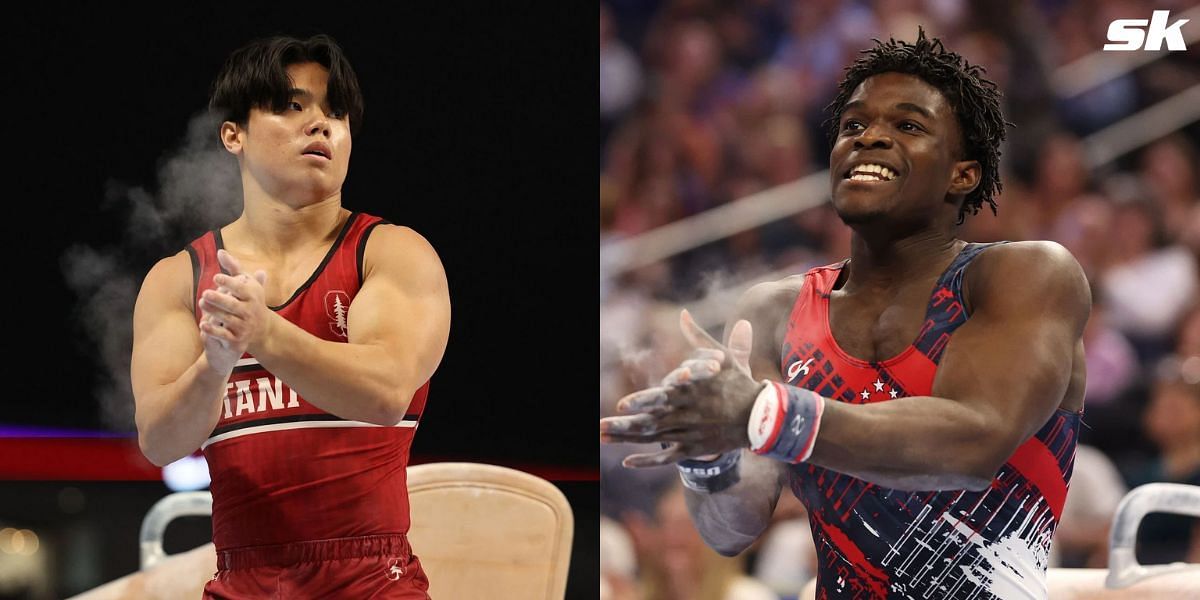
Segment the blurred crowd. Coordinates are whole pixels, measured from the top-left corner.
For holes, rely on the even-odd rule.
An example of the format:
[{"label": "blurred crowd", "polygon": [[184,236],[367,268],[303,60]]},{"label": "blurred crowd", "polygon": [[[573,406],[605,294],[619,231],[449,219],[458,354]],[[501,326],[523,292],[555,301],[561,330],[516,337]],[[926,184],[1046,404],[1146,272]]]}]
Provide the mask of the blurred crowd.
[{"label": "blurred crowd", "polygon": [[[1195,1],[1049,0],[1002,3],[955,0],[658,0],[604,0],[600,7],[600,227],[602,248],[826,169],[829,147],[822,123],[844,69],[873,38],[915,40],[918,25],[973,64],[981,64],[1005,94],[1004,115],[1014,124],[1003,150],[998,214],[985,209],[962,224],[959,237],[971,241],[1050,239],[1065,245],[1083,266],[1093,290],[1093,310],[1084,336],[1088,374],[1084,423],[1066,510],[1055,538],[1053,566],[1106,567],[1108,524],[1119,500],[1129,489],[1154,480],[1200,484],[1200,145],[1200,124],[1187,123],[1112,160],[1100,160],[1088,137],[1200,83],[1200,41],[1078,92],[1066,91],[1063,67],[1102,49],[1109,22],[1118,18],[1148,18],[1153,10],[1171,10],[1172,18],[1196,5]],[[625,470],[619,459],[640,449],[629,445],[602,445],[602,591],[610,598],[773,598],[794,596],[816,568],[803,507],[785,492],[773,526],[744,556],[726,559],[705,548],[687,517],[674,468]],[[611,415],[617,398],[655,382],[684,358],[688,350],[678,330],[678,308],[709,300],[767,274],[796,273],[848,257],[850,233],[825,202],[818,206],[645,266],[601,272],[601,416]],[[1148,518],[1139,537],[1138,557],[1144,562],[1200,561],[1200,528],[1193,519],[1158,515]]]}]

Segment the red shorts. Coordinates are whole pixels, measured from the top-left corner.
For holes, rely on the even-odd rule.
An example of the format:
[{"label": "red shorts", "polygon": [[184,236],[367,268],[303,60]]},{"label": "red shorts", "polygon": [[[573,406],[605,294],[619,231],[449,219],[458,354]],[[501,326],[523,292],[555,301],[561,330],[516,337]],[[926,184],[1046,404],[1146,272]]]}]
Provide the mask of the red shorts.
[{"label": "red shorts", "polygon": [[355,537],[236,549],[217,552],[217,574],[204,586],[204,600],[279,599],[313,599],[322,598],[428,600],[428,580],[403,534]]}]

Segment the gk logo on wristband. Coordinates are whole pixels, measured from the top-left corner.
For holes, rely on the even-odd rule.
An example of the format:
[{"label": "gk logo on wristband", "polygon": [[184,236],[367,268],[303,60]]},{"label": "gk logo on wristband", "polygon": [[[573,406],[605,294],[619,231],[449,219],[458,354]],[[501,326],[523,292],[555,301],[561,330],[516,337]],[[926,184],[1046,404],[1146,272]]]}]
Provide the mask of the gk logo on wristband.
[{"label": "gk logo on wristband", "polygon": [[766,386],[759,394],[752,409],[748,431],[748,435],[751,449],[756,452],[762,448],[771,446],[777,438],[785,416],[784,411],[783,400],[775,384],[767,381]]},{"label": "gk logo on wristband", "polygon": [[758,421],[757,432],[760,437],[765,437],[769,428],[770,422],[770,416],[773,411],[763,410],[761,418]]},{"label": "gk logo on wristband", "polygon": [[758,395],[752,408],[747,430],[751,450],[757,454],[768,456],[793,463],[803,462],[811,455],[823,408],[823,398],[810,390],[767,381],[765,387]]}]

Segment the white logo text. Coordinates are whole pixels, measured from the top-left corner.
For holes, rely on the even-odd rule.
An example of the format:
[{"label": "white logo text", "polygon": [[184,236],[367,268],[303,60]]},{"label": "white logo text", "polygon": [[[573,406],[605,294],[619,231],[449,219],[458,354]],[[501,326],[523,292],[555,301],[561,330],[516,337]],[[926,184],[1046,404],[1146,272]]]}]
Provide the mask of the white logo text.
[{"label": "white logo text", "polygon": [[[1161,50],[1164,40],[1169,51],[1184,51],[1186,48],[1181,28],[1190,19],[1180,19],[1167,26],[1168,10],[1154,10],[1150,20],[1142,19],[1120,19],[1110,22],[1106,38],[1111,42],[1125,42],[1104,44],[1104,51],[1133,51],[1141,49],[1156,51]],[[1148,29],[1143,31],[1148,24]]]}]

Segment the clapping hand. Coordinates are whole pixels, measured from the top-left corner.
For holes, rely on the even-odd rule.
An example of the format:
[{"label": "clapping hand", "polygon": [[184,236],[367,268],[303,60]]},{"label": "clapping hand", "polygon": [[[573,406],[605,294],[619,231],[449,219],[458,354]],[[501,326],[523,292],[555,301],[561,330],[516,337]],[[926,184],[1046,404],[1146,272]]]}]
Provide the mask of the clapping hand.
[{"label": "clapping hand", "polygon": [[263,338],[270,326],[272,313],[266,305],[264,288],[267,278],[265,271],[257,271],[252,277],[243,272],[239,262],[228,251],[218,250],[218,261],[230,275],[216,274],[213,280],[218,288],[204,291],[198,304],[201,311],[200,334],[209,362],[213,368],[223,372],[229,371],[249,348]]},{"label": "clapping hand", "polygon": [[617,410],[628,415],[600,419],[601,442],[662,442],[664,449],[656,453],[630,455],[624,461],[625,467],[645,467],[669,464],[688,458],[704,458],[749,445],[747,425],[752,407],[762,384],[753,379],[750,372],[749,359],[752,346],[752,329],[748,320],[738,321],[731,330],[728,345],[721,344],[699,327],[685,309],[680,320],[682,332],[695,352],[663,379],[660,385],[630,394],[618,401]]}]

